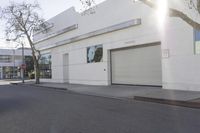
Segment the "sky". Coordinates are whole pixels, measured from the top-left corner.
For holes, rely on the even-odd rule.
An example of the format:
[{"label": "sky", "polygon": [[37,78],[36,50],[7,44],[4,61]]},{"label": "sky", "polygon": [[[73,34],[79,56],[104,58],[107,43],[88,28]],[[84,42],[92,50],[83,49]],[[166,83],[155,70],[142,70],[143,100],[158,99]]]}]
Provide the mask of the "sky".
[{"label": "sky", "polygon": [[[45,20],[47,20],[51,18],[64,11],[73,6],[75,7],[75,10],[79,12],[83,10],[83,8],[80,1],[78,0],[0,0],[0,6],[3,7],[8,6],[10,1],[13,1],[19,3],[25,1],[29,3],[34,3],[36,1],[40,4],[42,16]],[[4,36],[4,28],[3,24],[0,24],[0,44],[0,48],[4,48],[8,46],[8,44],[5,44],[5,42],[1,40]],[[95,0],[96,4],[100,3],[101,2],[105,0]]]}]

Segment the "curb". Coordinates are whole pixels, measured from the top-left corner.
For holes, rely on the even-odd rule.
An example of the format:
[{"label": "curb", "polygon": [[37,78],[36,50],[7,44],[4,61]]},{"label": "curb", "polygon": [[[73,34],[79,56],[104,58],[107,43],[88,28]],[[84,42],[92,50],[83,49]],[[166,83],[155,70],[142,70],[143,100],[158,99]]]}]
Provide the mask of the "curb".
[{"label": "curb", "polygon": [[[147,97],[139,96],[135,96],[134,95],[133,100],[140,101],[156,103],[164,104],[169,105],[184,107],[191,108],[200,109],[200,102],[188,101],[173,100],[167,99],[157,98]],[[69,89],[65,88],[61,88],[48,86],[42,86],[35,84],[31,84],[15,83],[11,83],[9,84],[16,85],[27,86],[42,87],[56,90],[67,91],[70,93],[72,93],[81,95],[85,95],[98,97],[102,97],[111,99],[124,100],[133,101],[129,98],[115,97],[109,96],[105,96],[92,93],[87,93],[87,92],[85,93],[73,91]]]},{"label": "curb", "polygon": [[16,85],[27,86],[42,87],[56,90],[67,91],[69,93],[75,94],[78,95],[83,95],[97,97],[106,98],[110,99],[123,100],[128,100],[128,101],[131,99],[121,97],[117,97],[104,95],[100,95],[92,93],[86,92],[85,93],[81,92],[74,91],[66,88],[61,88],[46,86],[42,86],[35,84],[30,84],[16,83],[11,83],[9,84]]},{"label": "curb", "polygon": [[176,106],[178,106],[190,108],[200,109],[200,103],[197,102],[187,101],[171,100],[167,99],[154,98],[146,97],[139,96],[135,96],[134,99],[134,100],[141,101],[150,102],[164,104]]},{"label": "curb", "polygon": [[8,84],[14,85],[18,85],[20,83],[10,83]]},{"label": "curb", "polygon": [[46,86],[42,86],[34,84],[33,84],[29,86],[42,87],[52,89],[59,90],[68,91],[68,89],[66,88],[62,88],[54,87]]},{"label": "curb", "polygon": [[69,93],[71,93],[79,95],[83,95],[95,97],[105,98],[110,99],[121,100],[126,101],[130,101],[130,99],[121,97],[110,96],[106,95],[99,95],[94,93],[86,92],[79,92],[71,90],[68,90]]},{"label": "curb", "polygon": [[15,85],[28,86],[41,87],[52,89],[58,90],[67,91],[69,89],[65,88],[51,87],[49,86],[42,86],[34,84],[30,84],[16,83],[10,83],[11,85]]}]

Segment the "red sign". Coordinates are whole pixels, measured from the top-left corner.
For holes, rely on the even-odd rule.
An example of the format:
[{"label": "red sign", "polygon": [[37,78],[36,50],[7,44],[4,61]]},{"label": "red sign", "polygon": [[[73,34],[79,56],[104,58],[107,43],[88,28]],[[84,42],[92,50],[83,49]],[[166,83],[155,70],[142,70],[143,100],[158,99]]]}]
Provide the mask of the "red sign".
[{"label": "red sign", "polygon": [[26,64],[21,64],[21,69],[26,69]]}]

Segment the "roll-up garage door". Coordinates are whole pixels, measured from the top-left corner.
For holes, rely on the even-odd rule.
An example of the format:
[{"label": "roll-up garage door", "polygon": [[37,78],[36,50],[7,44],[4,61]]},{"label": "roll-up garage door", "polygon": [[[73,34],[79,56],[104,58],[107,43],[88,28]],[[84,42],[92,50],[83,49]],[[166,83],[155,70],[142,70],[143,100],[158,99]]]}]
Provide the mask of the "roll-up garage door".
[{"label": "roll-up garage door", "polygon": [[127,49],[112,50],[111,53],[111,68],[112,84],[123,84],[142,85],[151,85],[160,86],[162,85],[162,81],[161,60],[161,49],[160,44],[150,44],[148,45],[144,45],[126,48]]}]

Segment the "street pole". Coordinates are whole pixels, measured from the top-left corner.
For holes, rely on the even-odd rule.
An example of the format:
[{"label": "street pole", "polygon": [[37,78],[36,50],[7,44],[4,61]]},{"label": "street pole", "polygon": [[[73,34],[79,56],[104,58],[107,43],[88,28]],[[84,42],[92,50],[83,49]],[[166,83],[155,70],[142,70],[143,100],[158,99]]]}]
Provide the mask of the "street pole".
[{"label": "street pole", "polygon": [[[24,43],[23,42],[21,43],[22,47],[22,60],[23,66],[25,64],[24,55]],[[24,69],[26,68],[22,67],[22,83],[24,83]]]},{"label": "street pole", "polygon": [[13,79],[15,75],[15,49],[13,49]]}]

